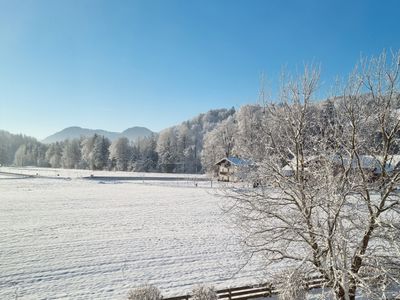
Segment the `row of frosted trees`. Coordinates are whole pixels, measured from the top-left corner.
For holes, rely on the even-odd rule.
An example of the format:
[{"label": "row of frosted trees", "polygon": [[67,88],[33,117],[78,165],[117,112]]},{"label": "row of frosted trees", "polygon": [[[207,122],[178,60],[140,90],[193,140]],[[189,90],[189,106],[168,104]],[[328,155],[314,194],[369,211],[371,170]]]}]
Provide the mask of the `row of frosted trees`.
[{"label": "row of frosted trees", "polygon": [[[100,135],[71,140],[45,145],[32,138],[0,132],[0,164],[7,165],[14,164],[18,166],[26,166],[31,165],[44,167],[92,169],[96,170],[151,171],[190,173],[211,172],[216,162],[224,157],[235,156],[257,161],[261,160],[265,152],[263,142],[260,138],[265,122],[271,118],[269,111],[265,106],[257,104],[243,105],[237,112],[233,109],[212,110],[193,119],[176,126],[168,128],[155,135],[134,141],[123,138],[112,141]],[[311,114],[322,124],[332,117],[335,112],[334,100],[329,100],[310,106]]]},{"label": "row of frosted trees", "polygon": [[96,135],[57,142],[49,145],[43,144],[32,138],[0,131],[0,164],[4,165],[31,166],[62,168],[74,168],[100,170],[147,171],[175,172],[186,173],[200,173],[204,169],[201,160],[203,148],[204,138],[209,132],[213,130],[222,122],[235,114],[235,109],[225,109],[211,110],[179,125],[171,127],[151,136],[134,141],[122,138],[112,141],[100,135]]},{"label": "row of frosted trees", "polygon": [[[157,170],[158,155],[155,150],[156,148],[156,137],[154,136],[143,138],[133,143],[126,138],[120,138],[112,142],[103,136],[95,135],[79,139],[68,140],[51,144],[45,153],[45,161],[52,167],[57,168],[61,167],[66,168],[74,168],[98,170],[102,170],[106,169],[111,170],[132,171],[130,170],[141,171],[153,171]],[[16,152],[15,163],[19,159]]]},{"label": "row of frosted trees", "polygon": [[[237,112],[233,109],[212,110],[193,119],[176,126],[168,128],[155,135],[134,141],[123,138],[112,141],[100,135],[71,140],[45,145],[32,138],[0,132],[0,163],[4,165],[14,164],[18,166],[26,166],[30,165],[46,167],[91,169],[96,170],[108,169],[130,171],[152,171],[190,173],[211,172],[215,163],[223,157],[236,156],[256,160],[261,159],[263,155],[262,141],[259,136],[262,123],[268,117],[268,113],[262,105],[243,105]],[[333,101],[326,101],[313,107],[313,113],[321,118],[328,114],[333,114]]]}]

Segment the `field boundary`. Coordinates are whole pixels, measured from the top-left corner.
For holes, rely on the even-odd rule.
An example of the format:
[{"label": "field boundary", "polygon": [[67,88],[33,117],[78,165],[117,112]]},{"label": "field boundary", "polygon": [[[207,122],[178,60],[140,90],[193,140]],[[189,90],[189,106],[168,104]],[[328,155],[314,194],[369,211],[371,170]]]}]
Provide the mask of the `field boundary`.
[{"label": "field boundary", "polygon": [[114,181],[118,180],[125,181],[186,181],[190,182],[191,181],[195,182],[206,181],[210,181],[210,179],[209,178],[195,177],[170,177],[164,176],[166,177],[160,176],[100,176],[95,175],[91,176],[86,176],[82,177],[83,179],[90,180]]},{"label": "field boundary", "polygon": [[[276,287],[272,283],[266,283],[229,288],[225,289],[217,290],[218,299],[229,300],[243,300],[257,298],[266,297],[270,297],[279,293],[281,291]],[[307,290],[310,290],[323,287],[326,283],[326,280],[321,276],[314,276],[316,277],[311,277],[307,280],[306,285]],[[171,297],[166,297],[162,300],[189,300],[193,295],[188,294],[186,295],[177,296]]]},{"label": "field boundary", "polygon": [[[7,178],[0,178],[3,179],[24,179],[28,178],[35,179],[33,178],[48,179],[54,179],[67,180],[71,180],[71,178],[69,177],[63,177],[58,175],[54,176],[47,176],[39,175],[38,173],[34,174],[26,174],[22,173],[8,172],[0,171],[0,175],[9,176],[11,177]],[[10,176],[15,176],[13,177]]]}]

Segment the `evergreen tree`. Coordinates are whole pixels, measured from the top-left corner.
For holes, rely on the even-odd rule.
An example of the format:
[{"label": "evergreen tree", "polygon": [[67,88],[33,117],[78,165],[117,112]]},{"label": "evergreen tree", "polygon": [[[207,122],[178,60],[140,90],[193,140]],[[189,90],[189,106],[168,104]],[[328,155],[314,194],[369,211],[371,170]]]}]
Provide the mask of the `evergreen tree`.
[{"label": "evergreen tree", "polygon": [[78,168],[79,164],[81,160],[81,151],[80,147],[79,140],[75,139],[71,140],[67,140],[64,144],[63,150],[62,152],[61,163],[63,168]]},{"label": "evergreen tree", "polygon": [[103,136],[96,136],[95,141],[94,139],[93,149],[92,160],[93,169],[101,170],[106,168],[108,165],[109,152],[110,142],[108,139]]},{"label": "evergreen tree", "polygon": [[129,144],[129,140],[127,138],[123,137],[116,140],[111,143],[109,157],[111,161],[112,167],[116,170],[122,171],[126,171],[128,169],[129,161],[130,161],[133,149],[132,148]]},{"label": "evergreen tree", "polygon": [[50,166],[54,168],[58,168],[61,167],[61,160],[63,149],[62,144],[58,142],[51,144],[46,152],[45,156],[47,161],[50,165]]}]

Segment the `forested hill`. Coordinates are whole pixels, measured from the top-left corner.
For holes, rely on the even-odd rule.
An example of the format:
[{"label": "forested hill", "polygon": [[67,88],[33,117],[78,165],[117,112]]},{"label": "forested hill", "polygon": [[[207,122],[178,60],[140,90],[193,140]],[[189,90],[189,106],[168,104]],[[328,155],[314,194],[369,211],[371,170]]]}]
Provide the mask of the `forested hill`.
[{"label": "forested hill", "polygon": [[211,110],[192,119],[157,133],[153,133],[148,129],[141,127],[135,127],[128,129],[121,133],[117,133],[102,131],[93,131],[76,127],[69,128],[46,139],[46,143],[42,143],[31,137],[11,134],[5,131],[0,131],[0,164],[5,165],[78,168],[138,171],[149,171],[199,173],[203,171],[202,158],[204,137],[218,127],[220,123],[232,117],[235,113],[235,108]]}]

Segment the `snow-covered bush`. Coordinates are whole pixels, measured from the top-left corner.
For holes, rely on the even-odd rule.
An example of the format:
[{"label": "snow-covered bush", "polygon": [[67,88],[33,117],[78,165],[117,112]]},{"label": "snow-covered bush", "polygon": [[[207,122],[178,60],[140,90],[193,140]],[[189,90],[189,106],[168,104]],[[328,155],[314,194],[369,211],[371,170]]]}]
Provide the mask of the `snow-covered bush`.
[{"label": "snow-covered bush", "polygon": [[156,287],[152,285],[147,284],[138,287],[128,292],[128,300],[161,300],[162,296],[160,290]]},{"label": "snow-covered bush", "polygon": [[218,298],[218,296],[214,288],[215,287],[212,287],[204,285],[199,285],[194,288],[192,292],[192,299],[195,300],[217,300]]},{"label": "snow-covered bush", "polygon": [[276,280],[276,285],[279,291],[278,300],[305,300],[307,295],[307,290],[306,285],[307,283],[306,278],[302,272],[298,270],[287,270],[277,275]]}]

